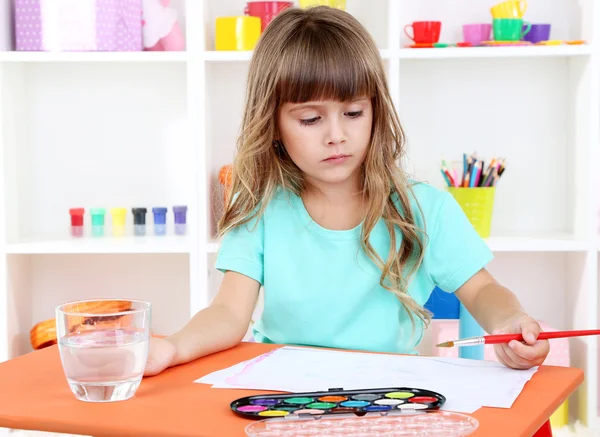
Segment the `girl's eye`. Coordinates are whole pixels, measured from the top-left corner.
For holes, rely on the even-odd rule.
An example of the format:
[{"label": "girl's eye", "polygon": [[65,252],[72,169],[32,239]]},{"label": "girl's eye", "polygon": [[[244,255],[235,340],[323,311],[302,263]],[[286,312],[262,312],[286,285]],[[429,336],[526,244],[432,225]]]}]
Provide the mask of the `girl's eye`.
[{"label": "girl's eye", "polygon": [[347,115],[351,118],[357,118],[363,115],[363,111],[355,111],[353,112],[348,112]]},{"label": "girl's eye", "polygon": [[315,118],[305,119],[301,119],[300,122],[303,125],[311,125],[315,123],[319,120],[320,117],[313,117]]}]

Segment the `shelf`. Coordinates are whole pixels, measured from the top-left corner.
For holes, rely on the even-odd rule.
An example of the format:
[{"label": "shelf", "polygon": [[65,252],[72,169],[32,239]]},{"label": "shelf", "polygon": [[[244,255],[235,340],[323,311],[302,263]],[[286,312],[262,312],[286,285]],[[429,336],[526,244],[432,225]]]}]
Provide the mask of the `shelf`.
[{"label": "shelf", "polygon": [[486,242],[493,252],[580,252],[589,250],[592,246],[589,241],[578,239],[571,235],[559,234],[551,235],[515,236],[501,236],[487,238]]},{"label": "shelf", "polygon": [[[218,62],[232,62],[249,61],[252,56],[253,51],[204,51],[203,57],[205,61]],[[383,59],[389,59],[391,55],[389,50],[383,48],[380,52]]]},{"label": "shelf", "polygon": [[[488,245],[493,252],[576,252],[585,251],[592,247],[588,241],[577,239],[570,235],[556,234],[557,235],[537,236],[505,236],[491,237],[485,240]],[[207,253],[217,253],[219,247],[219,243],[215,241],[210,241],[207,247]],[[600,251],[600,242],[597,247]]]},{"label": "shelf", "polygon": [[106,236],[106,237],[56,240],[23,242],[6,245],[6,253],[11,254],[115,254],[136,253],[143,254],[190,253],[190,242],[188,238],[181,236],[114,237]]},{"label": "shelf", "polygon": [[252,56],[253,51],[205,51],[203,55],[204,60],[209,61],[226,62],[249,61]]},{"label": "shelf", "polygon": [[147,51],[139,52],[26,52],[11,51],[7,52],[0,52],[0,62],[135,62],[155,62],[159,63],[178,62],[186,62],[188,58],[187,52],[151,52]]},{"label": "shelf", "polygon": [[218,242],[214,241],[210,241],[207,246],[207,253],[217,253],[219,249],[220,246]]},{"label": "shelf", "polygon": [[592,52],[592,46],[588,45],[561,45],[557,46],[514,47],[497,47],[445,48],[401,49],[399,53],[400,59],[457,59],[500,58],[515,57],[520,58],[543,57],[560,57],[581,56],[590,55]]}]

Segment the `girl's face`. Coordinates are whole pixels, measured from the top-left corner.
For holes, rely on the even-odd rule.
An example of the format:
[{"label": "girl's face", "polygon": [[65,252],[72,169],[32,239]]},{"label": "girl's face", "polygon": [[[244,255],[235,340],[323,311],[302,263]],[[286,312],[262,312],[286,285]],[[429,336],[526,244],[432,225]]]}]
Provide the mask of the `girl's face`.
[{"label": "girl's face", "polygon": [[304,173],[308,181],[316,185],[329,184],[357,184],[359,180],[359,172],[370,142],[373,116],[370,98],[361,98],[351,102],[327,101],[314,101],[298,104],[286,103],[281,106],[277,119],[282,142],[289,156]]}]

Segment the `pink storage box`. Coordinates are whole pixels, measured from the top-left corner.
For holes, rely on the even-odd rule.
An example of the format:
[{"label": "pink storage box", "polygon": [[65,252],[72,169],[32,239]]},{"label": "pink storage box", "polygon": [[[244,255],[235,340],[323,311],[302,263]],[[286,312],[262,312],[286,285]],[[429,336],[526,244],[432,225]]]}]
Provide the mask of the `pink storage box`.
[{"label": "pink storage box", "polygon": [[142,51],[142,19],[143,15],[142,0],[14,0],[16,50],[21,51]]}]

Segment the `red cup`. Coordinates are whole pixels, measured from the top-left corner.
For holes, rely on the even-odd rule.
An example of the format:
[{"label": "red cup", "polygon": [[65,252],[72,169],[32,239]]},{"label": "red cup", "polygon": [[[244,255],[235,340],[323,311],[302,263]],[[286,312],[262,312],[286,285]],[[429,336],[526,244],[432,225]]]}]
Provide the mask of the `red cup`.
[{"label": "red cup", "polygon": [[[404,28],[404,32],[407,36],[409,38],[418,44],[427,43],[438,43],[441,31],[441,21],[416,21],[411,24],[406,25]],[[410,35],[407,31],[408,27],[413,29],[413,35]]]},{"label": "red cup", "polygon": [[266,26],[270,23],[275,16],[285,9],[293,6],[293,2],[285,1],[249,1],[245,7],[244,14],[261,18],[261,32],[265,30]]}]

